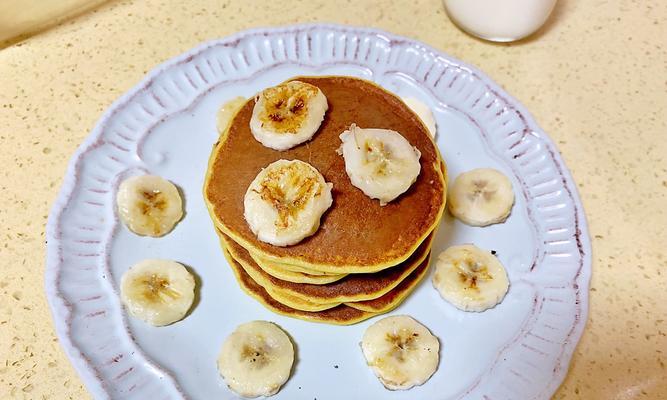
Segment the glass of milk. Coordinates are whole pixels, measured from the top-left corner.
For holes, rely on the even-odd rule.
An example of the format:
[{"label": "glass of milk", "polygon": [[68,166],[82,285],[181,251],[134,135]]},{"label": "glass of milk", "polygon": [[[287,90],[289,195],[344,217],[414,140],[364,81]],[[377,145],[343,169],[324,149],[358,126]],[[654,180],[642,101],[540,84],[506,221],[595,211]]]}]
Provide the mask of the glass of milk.
[{"label": "glass of milk", "polygon": [[444,5],[451,20],[463,30],[473,35],[489,41],[504,42],[514,41],[528,36],[536,31],[546,22],[554,7],[557,0],[444,0]]}]

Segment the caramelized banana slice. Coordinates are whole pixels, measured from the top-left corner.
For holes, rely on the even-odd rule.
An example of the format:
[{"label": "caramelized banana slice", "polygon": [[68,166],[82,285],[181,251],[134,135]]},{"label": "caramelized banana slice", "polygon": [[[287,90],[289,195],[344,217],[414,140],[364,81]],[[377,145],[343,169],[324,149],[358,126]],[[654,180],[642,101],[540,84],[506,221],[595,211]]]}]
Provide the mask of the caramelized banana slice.
[{"label": "caramelized banana slice", "polygon": [[250,123],[251,131],[256,140],[265,146],[279,151],[286,150],[311,139],[320,126],[328,106],[327,99],[319,88],[313,85],[298,81],[290,81],[264,90],[257,97]]},{"label": "caramelized banana slice", "polygon": [[319,227],[321,215],[332,205],[332,197],[331,192],[333,185],[326,182],[321,174],[309,164],[299,160],[279,160],[274,162],[261,171],[249,186],[244,198],[244,216],[252,231],[261,241],[278,246],[286,246],[295,244],[316,232]]}]

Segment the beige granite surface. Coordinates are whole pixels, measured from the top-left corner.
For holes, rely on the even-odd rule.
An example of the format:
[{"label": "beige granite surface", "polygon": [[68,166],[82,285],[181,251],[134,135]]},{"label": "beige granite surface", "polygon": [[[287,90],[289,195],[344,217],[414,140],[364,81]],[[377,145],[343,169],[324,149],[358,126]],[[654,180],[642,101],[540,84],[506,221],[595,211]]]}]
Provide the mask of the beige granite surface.
[{"label": "beige granite surface", "polygon": [[667,399],[667,60],[667,1],[560,0],[554,17],[536,37],[514,45],[494,45],[476,40],[458,31],[447,18],[440,1],[321,1],[237,2],[148,0],[115,2],[0,52],[0,333],[0,399],[81,399],[89,397],[56,340],[43,289],[45,221],[62,179],[69,158],[111,102],[138,82],[151,67],[208,39],[219,38],[244,28],[314,21],[324,21],[376,27],[418,39],[481,68],[527,106],[557,144],[576,181],[587,213],[593,245],[593,270],[589,321],[566,380],[555,399]]}]

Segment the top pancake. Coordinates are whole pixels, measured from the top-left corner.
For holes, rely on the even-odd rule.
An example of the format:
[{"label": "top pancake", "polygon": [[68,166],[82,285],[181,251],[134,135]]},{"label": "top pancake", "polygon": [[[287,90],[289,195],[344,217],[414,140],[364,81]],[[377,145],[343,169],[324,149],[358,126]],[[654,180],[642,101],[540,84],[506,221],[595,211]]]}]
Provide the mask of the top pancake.
[{"label": "top pancake", "polygon": [[[423,123],[399,98],[370,82],[356,78],[333,77],[301,77],[296,79],[318,86],[328,99],[329,108],[319,129],[312,140],[286,151],[278,151],[262,146],[252,135],[249,124],[255,102],[252,98],[239,110],[214,148],[210,159],[204,191],[209,210],[217,227],[251,252],[273,261],[303,266],[316,271],[340,273],[369,273],[393,266],[405,260],[438,224],[444,207],[446,190],[439,152]],[[322,216],[320,228],[315,234],[292,246],[278,247],[259,241],[250,229],[244,217],[243,199],[247,188],[262,168],[279,159],[297,159],[310,163],[333,185],[333,206]],[[416,181],[407,192],[385,206],[381,206],[378,200],[371,199],[351,184],[345,169],[344,158],[335,152],[341,145],[340,134],[353,123],[363,128],[383,128],[398,131],[421,152],[421,172]]]}]

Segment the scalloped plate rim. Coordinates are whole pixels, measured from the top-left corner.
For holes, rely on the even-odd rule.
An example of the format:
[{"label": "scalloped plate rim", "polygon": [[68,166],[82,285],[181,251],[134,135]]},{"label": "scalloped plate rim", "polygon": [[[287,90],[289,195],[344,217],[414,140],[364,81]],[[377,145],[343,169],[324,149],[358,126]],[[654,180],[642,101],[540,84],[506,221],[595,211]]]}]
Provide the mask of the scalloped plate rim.
[{"label": "scalloped plate rim", "polygon": [[97,398],[110,398],[108,393],[92,367],[81,352],[73,343],[70,335],[69,322],[71,315],[70,307],[60,293],[57,286],[57,280],[60,271],[56,244],[59,240],[56,230],[57,223],[77,182],[76,172],[82,157],[101,137],[103,123],[112,117],[119,108],[148,86],[167,69],[214,46],[237,42],[250,35],[261,34],[284,33],[312,28],[343,30],[369,34],[391,41],[397,39],[416,45],[474,74],[485,84],[496,91],[499,96],[524,116],[528,125],[550,151],[564,179],[564,184],[571,193],[576,208],[583,251],[583,265],[576,279],[580,283],[581,319],[574,329],[571,336],[572,340],[564,345],[561,361],[563,367],[554,372],[553,378],[544,393],[552,396],[565,379],[574,350],[581,338],[587,321],[589,309],[589,294],[591,274],[591,245],[586,218],[581,200],[572,176],[561,155],[550,138],[536,122],[531,113],[515,98],[491,79],[481,70],[418,40],[374,28],[330,23],[307,23],[265,27],[259,27],[243,30],[222,38],[206,41],[155,66],[139,81],[112,103],[95,123],[94,127],[78,147],[68,162],[63,181],[49,214],[46,226],[46,264],[44,280],[45,290],[56,333],[62,347],[88,390]]}]

